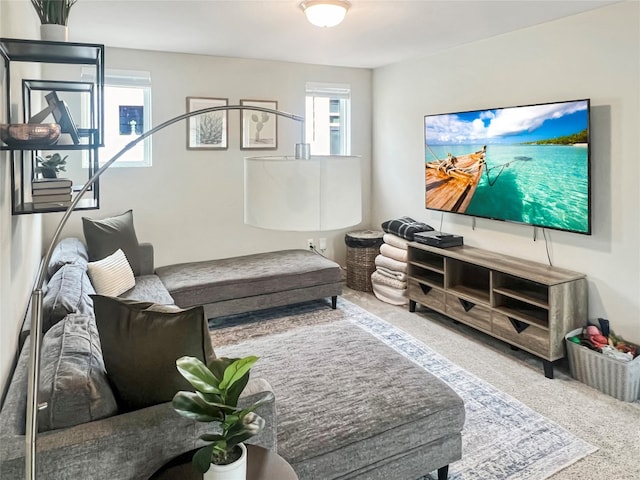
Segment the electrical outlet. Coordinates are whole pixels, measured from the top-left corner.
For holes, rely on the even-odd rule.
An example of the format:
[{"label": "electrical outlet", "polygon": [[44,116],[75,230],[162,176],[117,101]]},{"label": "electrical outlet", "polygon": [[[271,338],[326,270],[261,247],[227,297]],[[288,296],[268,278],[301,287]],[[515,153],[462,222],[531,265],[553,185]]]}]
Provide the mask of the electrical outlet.
[{"label": "electrical outlet", "polygon": [[319,237],[319,249],[324,252],[327,248],[327,240],[325,237],[321,237],[320,239]]},{"label": "electrical outlet", "polygon": [[315,243],[313,238],[309,238],[308,240],[307,238],[307,245],[309,249],[313,250],[315,247]]}]

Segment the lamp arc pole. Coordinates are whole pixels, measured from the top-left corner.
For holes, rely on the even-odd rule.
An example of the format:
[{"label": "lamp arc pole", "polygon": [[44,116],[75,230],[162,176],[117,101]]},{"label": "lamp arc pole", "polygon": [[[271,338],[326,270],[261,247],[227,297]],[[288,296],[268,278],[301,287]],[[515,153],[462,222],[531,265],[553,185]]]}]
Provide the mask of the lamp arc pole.
[{"label": "lamp arc pole", "polygon": [[37,411],[47,408],[46,403],[39,406],[37,395],[40,376],[40,357],[42,330],[42,321],[43,287],[46,274],[46,268],[51,258],[54,248],[67,221],[84,194],[109,167],[131,149],[142,141],[163,129],[181,121],[199,115],[216,112],[236,110],[246,110],[263,112],[291,119],[301,124],[301,143],[295,144],[295,159],[310,159],[310,145],[304,142],[305,136],[305,121],[303,116],[265,107],[238,105],[223,105],[188,112],[170,119],[143,133],[124,147],[100,167],[79,191],[64,213],[54,233],[43,258],[31,298],[32,315],[31,320],[29,368],[28,378],[27,403],[25,437],[26,446],[25,455],[25,480],[36,480],[36,459]]}]

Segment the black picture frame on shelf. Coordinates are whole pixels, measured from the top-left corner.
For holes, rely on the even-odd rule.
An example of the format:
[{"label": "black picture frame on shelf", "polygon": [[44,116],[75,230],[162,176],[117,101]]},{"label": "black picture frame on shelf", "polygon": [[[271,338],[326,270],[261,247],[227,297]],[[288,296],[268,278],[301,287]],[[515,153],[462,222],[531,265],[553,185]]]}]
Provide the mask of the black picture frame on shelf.
[{"label": "black picture frame on shelf", "polygon": [[60,100],[56,92],[53,91],[45,96],[48,106],[40,112],[30,118],[28,123],[42,123],[45,118],[50,114],[52,114],[55,120],[61,127],[61,133],[66,133],[70,135],[74,144],[79,144],[80,142],[78,131],[76,126],[73,120],[66,102]]}]

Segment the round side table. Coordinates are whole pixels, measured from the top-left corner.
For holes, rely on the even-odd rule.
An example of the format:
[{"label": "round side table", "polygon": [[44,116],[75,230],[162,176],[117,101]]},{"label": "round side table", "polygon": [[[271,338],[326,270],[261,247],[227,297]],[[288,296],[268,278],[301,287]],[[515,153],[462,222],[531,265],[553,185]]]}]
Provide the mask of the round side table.
[{"label": "round side table", "polygon": [[[293,469],[284,459],[274,452],[258,446],[247,444],[247,480],[298,480],[298,476]],[[202,480],[203,476],[193,468],[191,461],[196,449],[181,455],[173,459],[152,475],[149,480]]]}]

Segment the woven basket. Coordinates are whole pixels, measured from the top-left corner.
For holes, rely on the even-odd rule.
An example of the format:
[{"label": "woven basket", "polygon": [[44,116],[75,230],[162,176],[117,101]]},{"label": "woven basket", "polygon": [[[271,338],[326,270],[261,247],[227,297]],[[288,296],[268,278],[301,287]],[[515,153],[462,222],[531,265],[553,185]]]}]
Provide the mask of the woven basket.
[{"label": "woven basket", "polygon": [[347,268],[347,287],[360,291],[372,292],[371,275],[375,270],[375,259],[379,252],[380,246],[383,242],[383,232],[373,231],[368,230],[359,232],[352,232],[345,235],[345,242],[347,245],[347,256],[346,260]]}]

